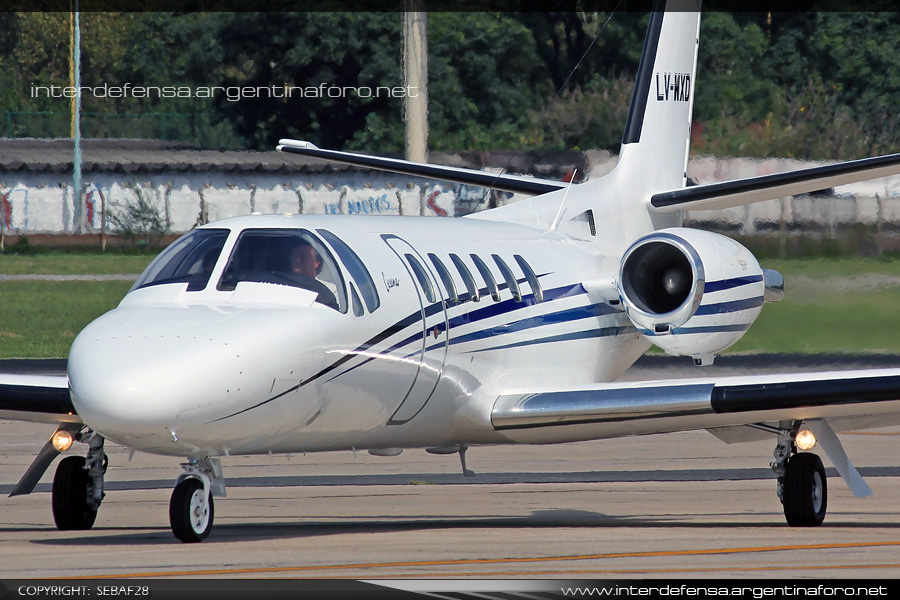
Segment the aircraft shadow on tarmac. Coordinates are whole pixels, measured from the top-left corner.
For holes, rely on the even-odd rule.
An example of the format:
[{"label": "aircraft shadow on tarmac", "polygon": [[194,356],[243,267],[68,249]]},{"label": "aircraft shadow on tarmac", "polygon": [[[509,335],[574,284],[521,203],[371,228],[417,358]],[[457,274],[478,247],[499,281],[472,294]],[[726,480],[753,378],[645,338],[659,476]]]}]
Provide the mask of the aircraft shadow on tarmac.
[{"label": "aircraft shadow on tarmac", "polygon": [[[435,485],[533,484],[562,483],[589,483],[723,481],[748,480],[772,480],[774,486],[774,478],[771,469],[760,468],[720,469],[692,469],[611,471],[478,473],[476,477],[464,477],[458,473],[346,475],[315,475],[260,477],[236,477],[227,479],[228,488],[241,487],[252,487],[257,488],[307,486],[385,486],[408,485],[415,481]],[[109,491],[171,488],[172,479],[153,480],[108,481],[104,488]],[[860,467],[859,472],[865,477],[900,477],[900,467]],[[35,488],[35,492],[50,492],[51,486],[47,483],[41,483]],[[825,471],[830,481],[839,477],[835,469],[829,467]],[[0,485],[0,494],[9,494],[14,486],[10,484]]]},{"label": "aircraft shadow on tarmac", "polygon": [[[732,529],[744,528],[788,530],[779,511],[772,511],[767,522],[749,521],[744,513],[722,514],[689,513],[660,515],[609,515],[592,511],[564,509],[534,511],[528,516],[502,517],[493,516],[451,517],[444,515],[424,515],[413,518],[384,515],[321,518],[298,514],[295,520],[253,521],[251,517],[240,523],[221,522],[205,543],[249,542],[293,538],[305,538],[335,535],[410,532],[449,529],[518,529],[545,528],[550,529],[599,528]],[[33,544],[53,546],[98,546],[171,544],[175,541],[167,527],[105,527],[101,525],[93,529],[94,534],[73,538],[70,534],[54,539],[32,540]],[[836,513],[822,529],[845,529],[858,530],[881,529],[891,530],[900,529],[899,522],[861,522],[840,520],[855,513]],[[27,527],[0,528],[0,532],[27,531]]]}]

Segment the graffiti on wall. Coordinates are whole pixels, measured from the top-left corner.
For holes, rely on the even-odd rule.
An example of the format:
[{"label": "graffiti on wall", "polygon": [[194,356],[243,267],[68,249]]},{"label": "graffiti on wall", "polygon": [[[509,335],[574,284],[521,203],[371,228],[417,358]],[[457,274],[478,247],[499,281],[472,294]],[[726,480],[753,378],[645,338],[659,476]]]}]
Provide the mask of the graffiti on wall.
[{"label": "graffiti on wall", "polygon": [[341,207],[342,203],[346,205],[346,214],[359,214],[363,215],[374,214],[396,214],[396,209],[391,203],[386,192],[380,195],[354,199],[344,198],[337,202],[327,202],[324,204],[325,214],[345,214]]}]

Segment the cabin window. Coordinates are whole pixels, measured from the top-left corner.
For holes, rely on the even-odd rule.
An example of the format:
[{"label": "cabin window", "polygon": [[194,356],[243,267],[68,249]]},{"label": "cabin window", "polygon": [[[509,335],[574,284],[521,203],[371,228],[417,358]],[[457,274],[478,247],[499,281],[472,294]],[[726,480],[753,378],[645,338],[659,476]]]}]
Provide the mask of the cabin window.
[{"label": "cabin window", "polygon": [[437,302],[434,290],[427,272],[420,262],[411,253],[406,253],[405,256],[420,284],[421,289],[424,291],[425,296],[429,303]]},{"label": "cabin window", "polygon": [[317,231],[334,249],[347,269],[351,277],[358,287],[367,308],[370,313],[375,311],[380,305],[380,300],[375,283],[364,263],[359,257],[345,242],[329,231],[318,228]]},{"label": "cabin window", "polygon": [[508,289],[511,291],[514,301],[518,302],[522,302],[522,296],[515,276],[509,267],[498,254],[492,254],[493,259],[497,265],[507,284]]},{"label": "cabin window", "polygon": [[470,271],[461,258],[455,254],[450,254],[450,259],[454,264],[463,280],[467,289],[468,294],[468,298],[475,302],[479,301],[480,297],[478,288]]},{"label": "cabin window", "polygon": [[197,229],[181,237],[166,248],[144,271],[129,291],[151,286],[175,283],[188,283],[187,291],[200,291],[205,289],[223,248],[229,233],[228,229]]},{"label": "cabin window", "polygon": [[218,289],[224,291],[234,291],[238,284],[245,281],[297,287],[316,292],[316,302],[342,312],[347,312],[347,301],[344,282],[333,256],[317,237],[303,229],[247,229],[240,234],[218,285]]},{"label": "cabin window", "polygon": [[446,267],[438,257],[434,253],[429,253],[428,256],[434,265],[447,292],[448,301],[452,304],[457,304],[459,300],[454,282],[450,273]]},{"label": "cabin window", "polygon": [[543,294],[541,286],[538,279],[533,270],[524,258],[519,255],[514,255],[514,258],[522,270],[531,288],[532,293],[536,302],[538,303],[543,302]]},{"label": "cabin window", "polygon": [[496,282],[490,270],[481,258],[475,254],[469,254],[483,278],[492,298],[495,302],[500,301],[500,297]]}]

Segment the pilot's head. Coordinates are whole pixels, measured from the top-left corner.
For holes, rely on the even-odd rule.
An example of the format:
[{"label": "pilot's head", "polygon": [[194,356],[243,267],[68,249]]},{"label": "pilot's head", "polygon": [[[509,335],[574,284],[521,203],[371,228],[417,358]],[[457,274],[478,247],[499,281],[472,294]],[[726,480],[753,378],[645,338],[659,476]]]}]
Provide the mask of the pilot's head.
[{"label": "pilot's head", "polygon": [[206,252],[202,260],[202,272],[206,274],[210,274],[214,268],[218,257],[220,252],[220,248],[212,248]]},{"label": "pilot's head", "polygon": [[304,276],[314,278],[321,272],[322,266],[321,257],[309,243],[304,241],[293,247],[290,254],[290,265],[293,272]]}]

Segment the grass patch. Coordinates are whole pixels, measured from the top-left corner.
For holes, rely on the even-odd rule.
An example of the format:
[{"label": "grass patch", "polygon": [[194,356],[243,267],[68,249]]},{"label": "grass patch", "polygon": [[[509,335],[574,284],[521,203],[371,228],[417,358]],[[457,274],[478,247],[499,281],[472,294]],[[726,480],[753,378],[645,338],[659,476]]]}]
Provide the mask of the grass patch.
[{"label": "grass patch", "polygon": [[25,274],[136,274],[143,271],[155,255],[145,254],[136,255],[122,254],[91,254],[49,253],[47,254],[23,255],[0,254],[0,274],[20,275]]},{"label": "grass patch", "polygon": [[900,353],[900,337],[896,333],[900,328],[900,260],[861,258],[811,259],[763,260],[764,267],[776,269],[784,275],[786,293],[784,301],[765,305],[760,316],[740,342],[727,352],[868,353]]},{"label": "grass patch", "polygon": [[896,335],[900,327],[900,289],[895,288],[864,293],[838,292],[825,294],[797,295],[792,299],[788,295],[782,302],[765,305],[760,316],[743,338],[729,352],[753,351],[757,352],[838,353],[900,353],[900,336]]},{"label": "grass patch", "polygon": [[815,258],[793,259],[760,259],[760,265],[764,268],[774,269],[782,274],[786,281],[786,287],[790,286],[790,276],[799,275],[815,278],[840,277],[847,277],[865,274],[900,275],[900,260],[888,258],[881,259],[857,257],[845,258]]},{"label": "grass patch", "polygon": [[67,357],[72,342],[77,334],[89,323],[102,314],[115,307],[131,286],[130,282],[110,281],[84,282],[10,281],[0,283],[0,358],[44,358]]}]

